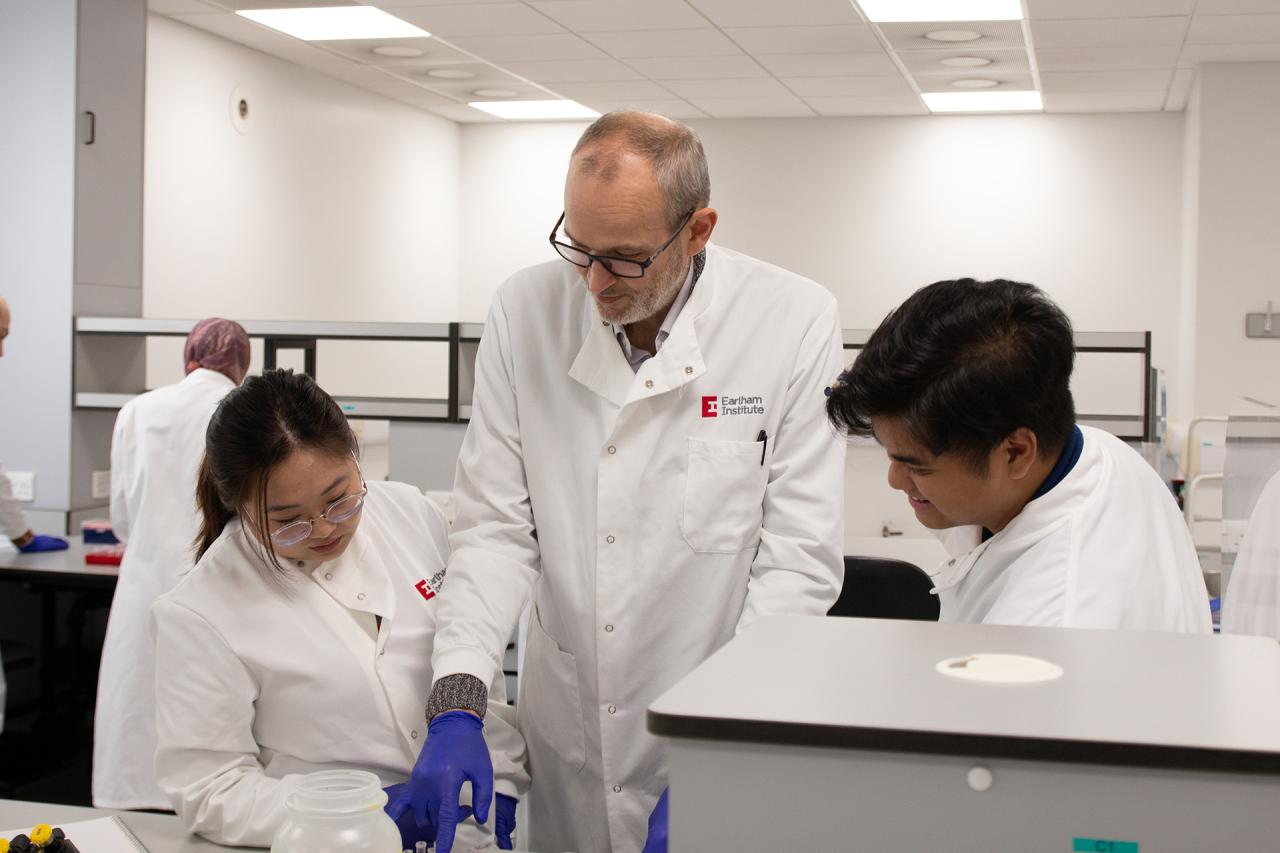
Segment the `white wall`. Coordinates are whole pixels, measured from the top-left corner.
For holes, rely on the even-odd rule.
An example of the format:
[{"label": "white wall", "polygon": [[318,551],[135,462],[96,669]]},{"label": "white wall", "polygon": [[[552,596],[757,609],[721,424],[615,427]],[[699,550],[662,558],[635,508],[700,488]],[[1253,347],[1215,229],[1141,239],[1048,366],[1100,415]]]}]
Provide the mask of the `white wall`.
[{"label": "white wall", "polygon": [[[914,289],[935,280],[963,276],[1016,278],[1040,285],[1062,304],[1080,330],[1153,330],[1156,363],[1177,376],[1182,119],[1178,114],[1099,115],[727,120],[691,122],[703,138],[711,165],[713,205],[722,213],[715,240],[812,277],[838,295],[846,328],[872,328]],[[464,245],[477,240],[490,251],[464,251],[461,306],[467,319],[479,320],[494,290],[510,271],[550,257],[545,237],[559,212],[567,155],[583,125],[469,125],[462,128]]]},{"label": "white wall", "polygon": [[0,457],[10,470],[36,472],[36,501],[28,507],[29,522],[39,530],[61,532],[70,503],[71,347],[70,329],[73,295],[77,10],[75,0],[21,0],[5,4],[0,29],[0,100],[5,110],[0,150],[0,292],[13,306],[12,330],[0,362]]},{"label": "white wall", "polygon": [[[144,316],[194,318],[212,315],[258,319],[448,322],[458,318],[459,132],[454,123],[153,14],[148,35],[144,272]],[[444,396],[448,375],[437,350],[420,346],[409,359],[395,357],[395,344],[380,350],[366,346],[359,358],[320,356],[320,379],[331,391],[408,396]],[[149,386],[181,376],[172,345],[152,347]],[[251,105],[247,132],[241,134],[230,118],[233,91],[246,95]]]},{"label": "white wall", "polygon": [[1200,415],[1229,415],[1233,399],[1248,395],[1280,403],[1280,341],[1245,338],[1245,313],[1264,311],[1268,299],[1280,306],[1280,107],[1280,62],[1202,65],[1199,86],[1199,205],[1194,214],[1196,227],[1195,366],[1194,410]]}]

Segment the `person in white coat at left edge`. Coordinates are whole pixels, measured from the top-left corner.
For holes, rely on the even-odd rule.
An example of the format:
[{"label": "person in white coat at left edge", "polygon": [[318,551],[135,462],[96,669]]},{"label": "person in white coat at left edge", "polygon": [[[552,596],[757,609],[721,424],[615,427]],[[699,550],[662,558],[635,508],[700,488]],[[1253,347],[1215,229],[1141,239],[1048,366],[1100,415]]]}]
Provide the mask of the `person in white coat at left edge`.
[{"label": "person in white coat at left edge", "polygon": [[[286,818],[285,797],[297,775],[328,769],[364,769],[380,776],[407,849],[434,838],[434,827],[413,820],[402,786],[427,735],[422,715],[431,682],[430,658],[447,559],[447,524],[441,511],[417,489],[404,483],[365,482],[356,458],[357,442],[337,404],[305,375],[271,369],[229,394],[212,417],[199,487],[202,518],[198,564],[174,588],[155,602],[150,614],[156,651],[157,773],[159,783],[188,829],[223,845],[267,846]],[[496,781],[476,811],[496,811],[497,846],[510,849],[516,803],[526,783],[523,748],[499,673],[490,689],[489,717]],[[468,820],[460,835],[467,849],[492,847],[494,836]]]},{"label": "person in white coat at left edge", "polygon": [[245,378],[250,364],[250,341],[244,329],[233,321],[212,317],[196,324],[186,339],[183,356],[186,375],[181,382],[145,393],[123,406],[115,422],[111,453],[111,517],[114,532],[127,546],[111,608],[101,662],[96,703],[92,794],[95,807],[125,809],[168,809],[170,804],[155,782],[155,735],[154,660],[147,632],[147,614],[153,600],[170,589],[194,563],[193,543],[200,526],[195,497],[196,474],[204,453],[205,431],[216,405]]},{"label": "person in white coat at left edge", "polygon": [[[517,707],[530,753],[530,849],[598,853],[666,849],[666,746],[646,729],[646,706],[754,620],[777,613],[825,615],[841,589],[844,443],[825,421],[825,391],[839,372],[843,356],[838,307],[828,290],[796,274],[708,242],[716,222],[704,149],[691,129],[656,115],[623,112],[604,116],[586,130],[570,158],[564,214],[551,233],[557,258],[515,274],[497,293],[478,352],[473,414],[458,462],[449,585],[432,665],[439,677],[428,710],[433,732],[409,783],[418,804],[443,815],[465,778],[484,779],[483,687],[501,672],[500,655],[530,594],[534,598]],[[438,721],[473,711],[470,732],[436,738]],[[446,820],[440,820],[440,853],[447,853]]]}]

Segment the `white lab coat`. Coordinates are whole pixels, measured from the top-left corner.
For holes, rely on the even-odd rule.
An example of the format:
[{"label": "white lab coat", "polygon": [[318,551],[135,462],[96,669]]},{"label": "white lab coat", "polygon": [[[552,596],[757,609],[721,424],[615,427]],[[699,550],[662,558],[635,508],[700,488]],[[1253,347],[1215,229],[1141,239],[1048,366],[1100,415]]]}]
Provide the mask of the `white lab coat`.
[{"label": "white lab coat", "polygon": [[168,809],[169,802],[156,784],[153,763],[156,746],[154,704],[154,660],[147,632],[147,612],[155,598],[172,588],[194,562],[193,542],[200,528],[195,496],[197,473],[204,454],[206,428],[216,406],[236,384],[222,373],[198,367],[177,384],[150,391],[124,405],[116,420],[112,442],[111,515],[114,532],[127,546],[111,608],[101,662],[97,696],[92,783],[93,802],[97,807],[128,809]]},{"label": "white lab coat", "polygon": [[1259,635],[1280,640],[1280,473],[1276,473],[1265,485],[1253,509],[1226,585],[1222,611],[1222,629],[1224,633]]},{"label": "white lab coat", "polygon": [[[284,582],[266,573],[249,536],[235,519],[179,586],[155,602],[151,611],[156,653],[157,728],[160,741],[155,763],[159,782],[188,829],[222,844],[267,846],[286,815],[283,796],[296,775],[327,769],[354,768],[375,772],[386,786],[407,780],[426,735],[424,712],[432,681],[430,658],[448,551],[446,522],[438,508],[410,485],[371,481],[361,522],[346,552],[335,561],[293,566]],[[519,798],[525,785],[523,745],[499,675],[493,684],[485,731],[493,756],[497,791]],[[463,849],[487,843],[471,821],[462,831]]]},{"label": "white lab coat", "polygon": [[646,706],[762,614],[826,614],[842,583],[842,507],[845,443],[826,422],[824,393],[843,365],[837,302],[827,291],[808,280],[730,250],[709,246],[703,273],[660,351],[633,373],[609,325],[601,321],[575,269],[560,260],[519,272],[497,294],[478,352],[473,413],[458,461],[450,581],[434,658],[437,677],[463,671],[490,682],[500,671],[500,653],[532,589],[534,596],[517,706],[530,757],[530,849],[598,853],[641,849],[650,812],[666,783],[665,745],[646,730]]},{"label": "white lab coat", "polygon": [[972,526],[950,529],[942,537],[951,557],[934,576],[941,604],[940,620],[953,622],[1209,633],[1212,629],[1207,592],[1191,536],[1169,490],[1143,458],[1111,433],[1083,426],[1084,444],[1079,460],[1063,480],[1044,495],[1028,503],[1006,528],[980,544],[981,528]]}]

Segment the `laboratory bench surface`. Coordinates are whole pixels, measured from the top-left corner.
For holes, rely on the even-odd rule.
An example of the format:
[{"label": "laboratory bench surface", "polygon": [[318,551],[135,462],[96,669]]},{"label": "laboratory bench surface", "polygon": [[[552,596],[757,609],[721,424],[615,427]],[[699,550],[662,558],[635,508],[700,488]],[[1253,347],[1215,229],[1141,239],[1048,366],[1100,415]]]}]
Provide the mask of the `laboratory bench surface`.
[{"label": "laboratory bench surface", "polygon": [[[186,853],[190,851],[223,851],[232,849],[198,838],[187,833],[179,818],[174,815],[117,811],[82,807],[9,800],[0,800],[0,827],[5,829],[29,826],[39,823],[47,823],[56,826],[67,823],[91,820],[117,814],[150,853]],[[265,849],[261,848],[236,848],[241,849]]]},{"label": "laboratory bench surface", "polygon": [[84,544],[80,536],[69,538],[69,549],[62,551],[28,554],[22,553],[10,546],[0,546],[0,580],[43,582],[54,582],[65,585],[113,587],[119,575],[119,567],[110,565],[88,565],[84,560],[86,551],[104,546]]}]

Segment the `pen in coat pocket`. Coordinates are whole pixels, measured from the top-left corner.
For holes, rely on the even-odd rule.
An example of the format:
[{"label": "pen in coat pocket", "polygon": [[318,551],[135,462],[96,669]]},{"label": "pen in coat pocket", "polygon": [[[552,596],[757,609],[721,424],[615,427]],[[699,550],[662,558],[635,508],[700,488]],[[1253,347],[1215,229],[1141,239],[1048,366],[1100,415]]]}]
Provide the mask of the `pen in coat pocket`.
[{"label": "pen in coat pocket", "polygon": [[758,435],[756,441],[762,443],[761,466],[763,467],[765,459],[768,438],[765,430],[761,429]]}]

